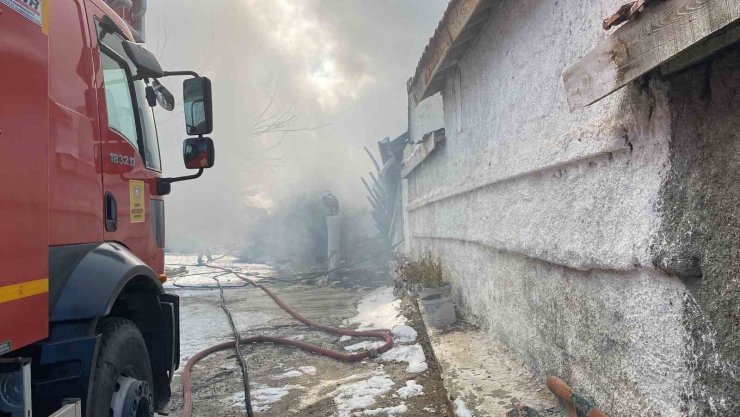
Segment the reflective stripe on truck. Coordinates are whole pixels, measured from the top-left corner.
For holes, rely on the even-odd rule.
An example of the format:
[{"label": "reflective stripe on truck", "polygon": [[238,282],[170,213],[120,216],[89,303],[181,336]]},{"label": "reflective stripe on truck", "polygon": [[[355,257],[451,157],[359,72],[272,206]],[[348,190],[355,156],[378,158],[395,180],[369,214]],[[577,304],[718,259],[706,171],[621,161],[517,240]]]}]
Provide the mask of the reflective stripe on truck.
[{"label": "reflective stripe on truck", "polygon": [[49,285],[48,278],[42,278],[44,279],[39,279],[6,286],[0,287],[0,303],[4,303],[21,299],[41,294],[48,293],[49,289]]}]

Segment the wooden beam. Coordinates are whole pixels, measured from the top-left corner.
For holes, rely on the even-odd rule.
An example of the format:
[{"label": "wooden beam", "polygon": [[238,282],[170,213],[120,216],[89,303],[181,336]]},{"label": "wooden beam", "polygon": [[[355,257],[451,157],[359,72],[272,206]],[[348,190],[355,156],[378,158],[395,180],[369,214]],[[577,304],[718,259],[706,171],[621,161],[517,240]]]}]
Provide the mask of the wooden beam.
[{"label": "wooden beam", "polygon": [[422,57],[413,80],[411,91],[416,102],[420,102],[429,95],[429,89],[439,68],[445,61],[455,42],[473,17],[489,6],[489,0],[452,0]]},{"label": "wooden beam", "polygon": [[443,128],[432,132],[427,133],[424,137],[423,142],[417,145],[412,154],[404,161],[401,177],[406,178],[436,149],[438,145],[445,141],[445,129]]},{"label": "wooden beam", "polygon": [[443,66],[441,66],[437,73],[437,74],[441,74],[456,67],[458,63],[458,59],[454,59],[447,62],[445,62]]},{"label": "wooden beam", "polygon": [[726,29],[715,34],[690,48],[664,64],[661,68],[662,75],[669,75],[689,68],[703,61],[715,53],[740,41],[740,24],[736,23]]},{"label": "wooden beam", "polygon": [[370,151],[366,146],[363,146],[364,150],[371,160],[377,172],[380,172],[381,168],[379,164],[376,159]]},{"label": "wooden beam", "polygon": [[482,5],[475,13],[466,24],[463,31],[460,34],[456,40],[455,45],[459,44],[466,40],[469,37],[474,37],[479,34],[483,24],[487,23],[491,16],[491,9],[490,5]]},{"label": "wooden beam", "polygon": [[740,0],[665,0],[651,3],[632,21],[626,23],[584,57],[565,71],[563,77],[569,105],[571,111],[590,105],[619,89],[631,81],[664,63],[692,46],[740,19]]}]

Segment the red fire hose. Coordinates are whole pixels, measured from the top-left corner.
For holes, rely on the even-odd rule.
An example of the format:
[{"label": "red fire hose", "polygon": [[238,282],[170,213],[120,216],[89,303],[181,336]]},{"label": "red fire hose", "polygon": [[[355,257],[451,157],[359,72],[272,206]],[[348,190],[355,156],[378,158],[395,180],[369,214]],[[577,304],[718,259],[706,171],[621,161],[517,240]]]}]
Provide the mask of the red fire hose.
[{"label": "red fire hose", "polygon": [[[385,340],[385,344],[376,350],[365,351],[360,353],[348,354],[292,339],[269,336],[257,336],[241,339],[241,344],[246,344],[267,342],[277,344],[291,346],[342,361],[355,362],[374,357],[379,353],[385,352],[393,346],[392,334],[387,330],[359,331],[323,325],[310,320],[294,310],[268,288],[249,278],[245,275],[230,269],[211,265],[206,266],[232,273],[249,284],[264,291],[268,295],[285,311],[295,319],[311,327],[325,332],[356,337],[371,337]],[[183,417],[191,417],[192,409],[192,394],[191,375],[192,369],[196,363],[213,353],[234,348],[234,341],[228,341],[208,348],[196,354],[187,361],[182,374],[183,396],[184,403],[183,408]]]}]

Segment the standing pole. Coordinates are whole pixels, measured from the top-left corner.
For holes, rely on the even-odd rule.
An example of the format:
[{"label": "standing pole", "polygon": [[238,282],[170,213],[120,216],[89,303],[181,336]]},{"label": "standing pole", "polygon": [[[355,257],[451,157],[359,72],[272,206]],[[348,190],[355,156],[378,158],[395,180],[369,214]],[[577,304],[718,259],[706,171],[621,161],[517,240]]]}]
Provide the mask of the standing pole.
[{"label": "standing pole", "polygon": [[328,236],[327,243],[328,241],[328,248],[327,252],[328,256],[328,270],[330,271],[328,275],[328,281],[336,281],[336,272],[333,271],[339,267],[341,260],[341,216],[337,214],[335,215],[327,215],[326,220]]},{"label": "standing pole", "polygon": [[341,262],[341,217],[339,211],[339,200],[328,190],[322,200],[327,210],[326,214],[327,236],[327,242],[328,270],[327,279],[330,281],[335,281],[336,275],[335,271],[339,266]]}]

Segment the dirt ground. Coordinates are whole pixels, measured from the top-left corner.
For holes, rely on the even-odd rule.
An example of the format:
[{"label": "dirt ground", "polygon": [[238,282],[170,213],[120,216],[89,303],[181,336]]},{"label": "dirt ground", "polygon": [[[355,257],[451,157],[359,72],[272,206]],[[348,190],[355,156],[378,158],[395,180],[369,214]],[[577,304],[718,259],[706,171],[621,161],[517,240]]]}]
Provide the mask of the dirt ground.
[{"label": "dirt ground", "polygon": [[560,416],[560,408],[556,399],[547,389],[544,384],[536,379],[516,358],[507,348],[477,327],[461,321],[441,329],[430,329],[429,338],[443,370],[442,374],[447,391],[457,408],[463,407],[477,417],[500,417],[520,403],[535,409],[543,416]]},{"label": "dirt ground", "polygon": [[[362,415],[415,416],[452,416],[450,407],[437,364],[420,320],[409,305],[393,299],[391,288],[338,288],[293,284],[272,285],[278,295],[307,317],[325,324],[348,327],[367,326],[366,318],[371,316],[372,324],[404,323],[418,331],[418,339],[395,344],[396,357],[375,359],[353,364],[345,363],[292,348],[265,344],[247,346],[242,350],[248,366],[253,407],[258,416],[358,416]],[[247,287],[227,290],[226,300],[235,318],[236,325],[245,337],[261,334],[291,337],[340,351],[364,340],[345,338],[312,330],[294,321],[258,289]],[[168,290],[181,296],[182,364],[195,353],[209,346],[233,338],[221,307],[218,290],[196,290],[175,288],[172,284],[211,285],[213,281],[210,274],[174,279],[168,285]],[[225,351],[206,358],[195,367],[193,374],[193,416],[244,416],[245,412],[241,372],[234,351]],[[412,373],[412,361],[402,362],[404,353],[413,351],[418,345],[424,352],[424,372]],[[182,415],[182,392],[179,371],[172,384],[173,396],[170,415]],[[232,258],[216,262],[245,271],[265,274],[278,273],[265,266],[241,264]],[[168,267],[193,264],[196,257],[168,256]],[[224,285],[236,285],[238,281],[228,277],[220,277]],[[207,269],[188,267],[188,273],[204,273]],[[358,303],[363,304],[362,312],[358,312]],[[354,317],[357,322],[349,324]]]}]

